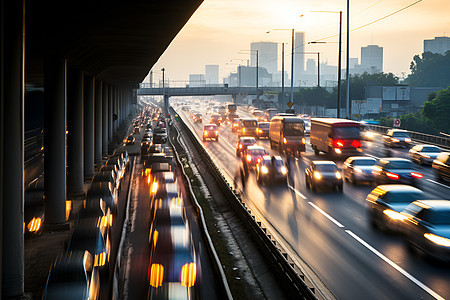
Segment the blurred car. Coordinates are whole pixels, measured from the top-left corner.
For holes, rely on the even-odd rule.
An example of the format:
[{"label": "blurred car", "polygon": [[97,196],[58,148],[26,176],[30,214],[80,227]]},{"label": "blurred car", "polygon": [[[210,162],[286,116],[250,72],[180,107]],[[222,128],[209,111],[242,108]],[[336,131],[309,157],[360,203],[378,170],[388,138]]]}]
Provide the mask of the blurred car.
[{"label": "blurred car", "polygon": [[386,134],[382,138],[383,143],[385,147],[402,147],[409,148],[411,140],[409,132],[405,130],[399,129],[389,129]]},{"label": "blurred car", "polygon": [[172,163],[173,161],[173,157],[169,156],[164,153],[151,153],[147,159],[145,160],[142,172],[142,176],[148,176],[151,174],[152,164],[155,163]]},{"label": "blurred car", "polygon": [[121,186],[120,183],[122,182],[115,177],[115,173],[111,170],[112,171],[102,171],[96,174],[92,180],[92,182],[111,182],[115,190],[116,188],[117,192],[117,194],[120,190]]},{"label": "blurred car", "polygon": [[370,220],[370,224],[375,227],[382,229],[389,229],[397,231],[399,229],[400,223],[403,218],[401,212],[411,203],[416,200],[425,199],[425,195],[421,190],[411,186],[399,184],[394,184],[390,185],[378,185],[366,198],[368,214]]},{"label": "blurred car", "polygon": [[128,171],[130,167],[130,158],[127,150],[126,150],[122,148],[122,149],[117,152],[118,155],[122,155],[122,159],[124,164],[125,164],[125,170]]},{"label": "blurred car", "polygon": [[416,145],[410,149],[409,152],[409,156],[411,157],[412,161],[416,162],[421,165],[424,164],[432,164],[432,163],[437,157],[441,151],[442,150],[438,147],[433,145]]},{"label": "blurred car", "polygon": [[193,116],[193,122],[196,123],[202,123],[202,114],[200,113],[194,113]]},{"label": "blurred car", "polygon": [[239,115],[235,113],[229,113],[227,119],[228,117],[228,121],[233,122],[234,120],[239,118]]},{"label": "blurred car", "polygon": [[217,125],[215,124],[206,124],[208,125],[204,125],[202,136],[203,136],[203,141],[205,141],[208,139],[212,139],[216,141],[217,143],[219,140],[219,129]]},{"label": "blurred car", "polygon": [[368,126],[362,126],[361,129],[361,136],[364,140],[369,141],[374,141],[376,135],[373,131],[372,132]]},{"label": "blurred car", "polygon": [[94,263],[92,255],[87,251],[71,251],[58,256],[54,263],[52,264],[45,286],[45,288],[42,299],[49,300],[58,300],[62,299],[66,300],[91,299],[95,300],[100,298],[100,277],[97,268],[94,267]]},{"label": "blurred car", "polygon": [[118,196],[114,188],[112,183],[108,182],[92,182],[90,187],[86,195],[86,205],[89,205],[91,201],[97,201],[101,198],[107,205],[114,214],[117,215],[118,207]]},{"label": "blurred car", "polygon": [[332,161],[319,161],[315,160],[317,161],[312,161],[308,168],[305,169],[305,179],[306,187],[311,190],[316,191],[318,187],[328,187],[333,189],[337,189],[339,192],[343,192],[343,183],[342,176],[338,169],[336,164]]},{"label": "blurred car", "polygon": [[343,171],[344,179],[351,182],[355,184],[362,181],[366,181],[370,182],[373,181],[373,173],[372,175],[373,166],[378,162],[374,158],[366,156],[351,156],[344,162],[343,167]]},{"label": "blurred car", "polygon": [[256,168],[257,163],[261,160],[263,156],[267,154],[264,148],[260,146],[254,145],[252,146],[248,146],[245,152],[244,151],[244,156],[242,160],[244,169],[247,174],[249,170],[252,170]]},{"label": "blurred car", "polygon": [[133,135],[129,135],[124,141],[124,146],[127,145],[133,145],[135,142],[135,137],[134,139]]},{"label": "blurred car", "polygon": [[32,236],[41,233],[42,224],[44,220],[44,206],[45,200],[43,192],[39,192],[25,191],[24,200],[24,226],[23,226],[25,237]]},{"label": "blurred car", "polygon": [[448,262],[450,261],[450,200],[419,200],[408,205],[402,213],[405,218],[403,222],[402,231],[409,245],[427,254],[436,259]]},{"label": "blurred car", "polygon": [[91,218],[78,218],[77,222],[68,243],[67,251],[84,251],[86,250],[94,256],[94,267],[98,267],[100,272],[106,274],[109,272],[109,268],[111,245],[108,232],[107,232],[105,224],[102,224],[101,217],[95,217]]},{"label": "blurred car", "polygon": [[154,129],[153,134],[153,143],[156,144],[162,144],[167,142],[167,129],[165,128],[158,127]]},{"label": "blurred car", "polygon": [[239,118],[235,118],[231,123],[231,132],[237,132],[237,131],[239,127],[239,122],[240,124],[239,120],[240,120]]},{"label": "blurred car", "polygon": [[222,120],[221,116],[217,114],[213,114],[212,116],[211,114],[210,123],[212,124],[216,124],[214,125],[220,126],[220,125],[222,121]]},{"label": "blurred car", "polygon": [[310,119],[303,119],[305,127],[305,135],[310,135],[311,123]]},{"label": "blurred car", "polygon": [[257,139],[264,138],[269,138],[269,132],[270,122],[258,122],[258,127],[256,131],[256,137]]},{"label": "blurred car", "polygon": [[257,162],[255,173],[256,171],[256,176],[257,182],[261,184],[276,183],[281,183],[286,184],[287,180],[288,170],[284,162],[280,156],[274,156],[270,157],[269,155],[264,155],[258,163]]},{"label": "blurred car", "polygon": [[392,183],[397,184],[401,183],[415,186],[418,184],[419,180],[423,178],[423,175],[415,170],[413,164],[410,160],[402,158],[381,158],[378,162],[373,168],[374,179],[377,184],[387,184]]},{"label": "blurred car", "polygon": [[141,146],[140,151],[143,156],[147,155],[151,145],[153,144],[152,139],[153,138],[143,138],[141,142]]},{"label": "blurred car", "polygon": [[122,180],[125,174],[125,167],[124,162],[122,158],[118,156],[111,156],[106,163],[107,166],[113,165],[111,166],[116,166],[117,176],[119,180]]},{"label": "blurred car", "polygon": [[449,181],[450,181],[450,152],[441,152],[437,157],[434,161],[433,160],[432,166],[435,171],[436,176],[439,180],[443,179]]},{"label": "blurred car", "polygon": [[253,137],[240,137],[236,146],[236,156],[239,157],[245,152],[248,146],[252,146],[257,144],[256,139]]}]

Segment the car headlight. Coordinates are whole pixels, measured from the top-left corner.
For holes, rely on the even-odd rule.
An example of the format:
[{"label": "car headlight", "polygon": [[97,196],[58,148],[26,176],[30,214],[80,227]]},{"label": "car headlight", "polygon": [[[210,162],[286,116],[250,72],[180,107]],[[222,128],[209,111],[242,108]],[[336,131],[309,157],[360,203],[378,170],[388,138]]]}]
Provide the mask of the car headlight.
[{"label": "car headlight", "polygon": [[248,160],[246,161],[250,163],[252,159],[253,158],[249,155],[247,155],[246,159]]},{"label": "car headlight", "polygon": [[287,168],[284,166],[282,166],[281,169],[281,173],[284,175],[288,174],[287,173]]},{"label": "car headlight", "polygon": [[262,166],[261,168],[261,172],[264,174],[267,174],[268,172],[268,168],[266,166]]},{"label": "car headlight", "polygon": [[406,219],[406,217],[400,213],[389,209],[386,209],[382,212],[385,214],[391,218],[391,219],[396,220],[402,220]]},{"label": "car headlight", "polygon": [[355,166],[354,171],[358,173],[362,173],[363,172],[360,168],[356,167]]},{"label": "car headlight", "polygon": [[392,138],[392,142],[397,142],[395,143],[400,142],[400,140],[396,138]]},{"label": "car headlight", "polygon": [[405,142],[409,142],[407,143],[411,142],[411,139],[410,138],[405,138]]},{"label": "car headlight", "polygon": [[284,138],[283,139],[284,144],[287,144],[287,140],[288,139]]},{"label": "car headlight", "polygon": [[314,172],[314,177],[319,180],[323,177],[321,175],[320,172],[316,171],[314,171]]},{"label": "car headlight", "polygon": [[243,148],[243,145],[241,144],[239,144],[238,148],[241,149]]},{"label": "car headlight", "polygon": [[341,149],[337,148],[334,149],[337,154],[341,154],[342,153]]},{"label": "car headlight", "polygon": [[42,222],[41,218],[37,217],[37,218],[35,217],[28,223],[27,228],[29,232],[35,232],[39,231],[39,230],[41,226],[41,222]]},{"label": "car headlight", "polygon": [[335,175],[337,179],[341,179],[342,177],[339,171],[337,171],[336,170]]},{"label": "car headlight", "polygon": [[304,138],[302,138],[302,144],[306,144],[306,139]]},{"label": "car headlight", "polygon": [[436,234],[429,233],[425,233],[424,236],[426,238],[432,242],[438,245],[446,247],[450,247],[450,239],[435,235]]}]

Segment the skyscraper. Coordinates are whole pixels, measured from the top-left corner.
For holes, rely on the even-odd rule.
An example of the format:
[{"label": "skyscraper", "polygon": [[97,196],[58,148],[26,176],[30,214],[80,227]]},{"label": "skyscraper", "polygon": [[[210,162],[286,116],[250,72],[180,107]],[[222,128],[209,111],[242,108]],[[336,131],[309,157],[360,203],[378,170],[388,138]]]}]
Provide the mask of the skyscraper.
[{"label": "skyscraper", "polygon": [[250,54],[251,58],[251,66],[256,68],[256,54],[255,50],[258,50],[259,54],[259,61],[258,63],[259,67],[263,67],[267,69],[268,72],[273,74],[278,71],[277,61],[278,63],[278,44],[273,42],[255,42],[250,44],[251,50],[252,50]]},{"label": "skyscraper", "polygon": [[383,71],[383,47],[379,47],[378,45],[369,45],[366,47],[361,47],[361,66],[363,69],[367,69],[367,72],[371,74],[384,72]]},{"label": "skyscraper", "polygon": [[428,52],[444,54],[448,51],[450,50],[450,38],[448,37],[435,37],[434,39],[430,40],[424,40],[424,52]]},{"label": "skyscraper", "polygon": [[302,75],[304,75],[304,69],[305,61],[304,57],[305,47],[304,48],[305,41],[304,43],[305,33],[303,32],[295,32],[294,51],[294,86],[300,86],[301,78]]},{"label": "skyscraper", "polygon": [[205,78],[206,84],[219,84],[219,65],[205,65]]}]

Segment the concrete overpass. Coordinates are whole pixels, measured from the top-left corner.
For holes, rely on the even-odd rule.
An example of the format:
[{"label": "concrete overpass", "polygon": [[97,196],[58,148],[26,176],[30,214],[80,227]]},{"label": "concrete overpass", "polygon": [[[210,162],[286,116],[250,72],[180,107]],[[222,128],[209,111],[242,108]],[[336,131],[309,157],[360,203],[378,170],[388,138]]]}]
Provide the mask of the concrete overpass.
[{"label": "concrete overpass", "polygon": [[45,212],[44,228],[55,230],[65,228],[65,205],[67,190],[74,193],[82,191],[84,181],[93,175],[94,163],[99,162],[108,151],[108,142],[112,140],[118,129],[131,111],[135,100],[132,93],[143,79],[203,0],[149,1],[145,0],[117,1],[68,0],[64,1],[29,1],[1,0],[0,18],[1,22],[0,129],[0,270],[0,288],[2,299],[19,298],[24,294],[24,240],[23,235],[24,175],[24,100],[30,90],[43,93],[44,102]]}]

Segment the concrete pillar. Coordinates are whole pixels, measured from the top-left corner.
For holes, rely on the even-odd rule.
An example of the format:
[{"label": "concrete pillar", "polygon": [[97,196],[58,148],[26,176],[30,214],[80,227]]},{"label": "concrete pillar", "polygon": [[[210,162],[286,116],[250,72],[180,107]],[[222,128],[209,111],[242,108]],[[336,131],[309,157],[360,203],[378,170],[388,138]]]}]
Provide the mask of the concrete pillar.
[{"label": "concrete pillar", "polygon": [[44,63],[44,96],[45,100],[44,131],[44,165],[45,171],[44,175],[45,185],[45,217],[44,226],[49,230],[66,226],[66,159],[66,87],[67,61],[49,53]]},{"label": "concrete pillar", "polygon": [[95,90],[94,86],[95,82],[95,78],[89,75],[85,75],[84,81],[84,176],[85,180],[94,177],[94,96]]},{"label": "concrete pillar", "polygon": [[165,94],[164,95],[164,115],[167,116],[168,112],[169,99],[169,95]]},{"label": "concrete pillar", "polygon": [[68,171],[67,169],[68,191],[71,193],[77,194],[83,192],[84,178],[84,164],[83,159],[84,155],[84,116],[83,112],[84,102],[84,73],[77,69],[68,69],[68,83],[67,81],[68,90],[67,97],[68,105],[67,109],[68,133],[67,139],[68,145],[67,160]]},{"label": "concrete pillar", "polygon": [[119,112],[120,114],[119,105],[119,90],[117,86],[115,86],[114,89],[114,112],[115,116],[113,120],[114,120],[114,135],[118,134],[117,133],[117,130],[119,126]]},{"label": "concrete pillar", "polygon": [[113,87],[112,85],[108,85],[108,129],[108,140],[111,141],[112,141],[114,132],[113,127],[113,116],[114,112],[113,108],[114,104],[113,98],[114,100],[113,93]]},{"label": "concrete pillar", "polygon": [[109,92],[108,94],[109,89],[108,84],[104,83],[103,82],[102,89],[102,155],[107,155],[108,151],[108,128],[109,130],[108,121],[108,116]]},{"label": "concrete pillar", "polygon": [[94,108],[95,114],[95,120],[94,149],[94,161],[97,165],[102,162],[102,81],[96,79],[95,84],[95,110]]},{"label": "concrete pillar", "polygon": [[24,179],[23,175],[24,165],[24,150],[23,146],[24,140],[24,75],[25,41],[23,23],[24,15],[23,10],[25,1],[2,1],[1,16],[1,68],[1,113],[0,118],[1,122],[1,144],[0,155],[1,159],[0,168],[1,175],[0,224],[0,240],[1,252],[0,266],[1,268],[0,283],[1,299],[7,299],[21,296],[24,292],[24,250],[23,227],[23,199]]}]

